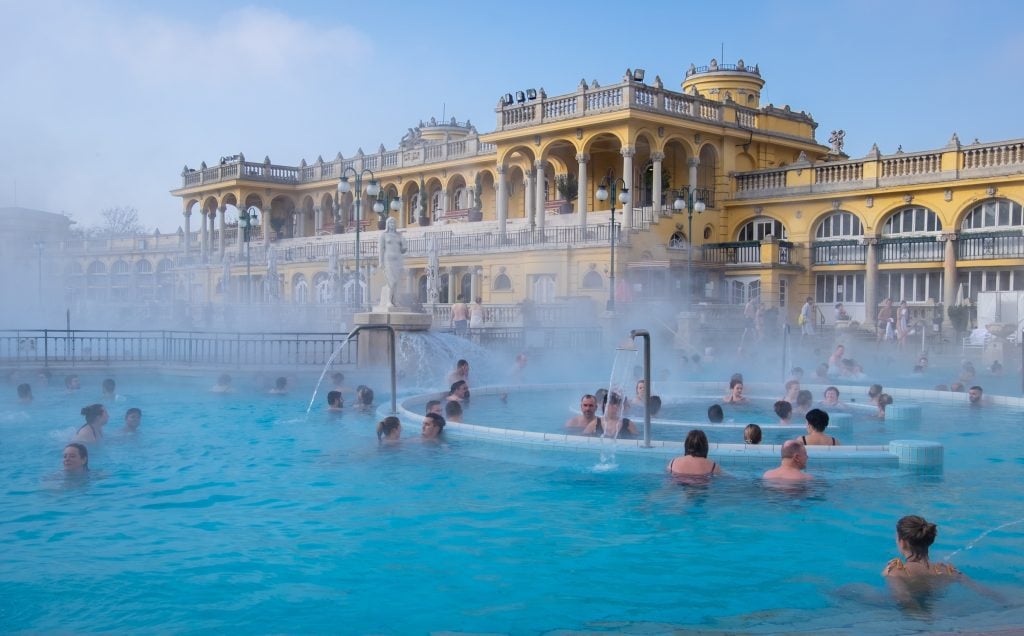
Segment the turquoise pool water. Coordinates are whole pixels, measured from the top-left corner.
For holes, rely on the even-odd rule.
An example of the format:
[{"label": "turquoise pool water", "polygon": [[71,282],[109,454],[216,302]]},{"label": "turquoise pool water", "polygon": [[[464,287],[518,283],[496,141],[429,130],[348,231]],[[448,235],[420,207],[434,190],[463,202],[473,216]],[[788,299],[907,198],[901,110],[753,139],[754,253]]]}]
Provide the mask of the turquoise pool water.
[{"label": "turquoise pool water", "polygon": [[[890,601],[878,572],[893,555],[894,521],[906,513],[921,514],[941,525],[933,556],[938,559],[970,544],[987,530],[1024,518],[1024,505],[1019,488],[1024,471],[1024,436],[1019,435],[1019,412],[925,403],[920,423],[893,424],[892,436],[939,440],[946,446],[945,467],[940,473],[874,467],[810,465],[819,480],[803,489],[781,489],[760,483],[757,466],[724,466],[729,475],[702,486],[680,486],[664,479],[661,460],[620,454],[615,471],[597,471],[597,454],[523,449],[454,438],[441,446],[418,443],[418,430],[406,426],[402,444],[381,448],[373,435],[377,414],[304,415],[315,378],[297,378],[291,396],[265,396],[243,378],[237,378],[238,393],[221,397],[206,392],[213,380],[123,374],[117,378],[126,400],[109,405],[113,416],[104,442],[90,448],[93,476],[85,482],[64,480],[59,471],[61,449],[102,376],[84,376],[80,395],[36,388],[36,405],[0,407],[3,444],[0,551],[0,630],[7,632],[272,632],[417,633],[446,630],[528,633],[556,630],[658,633],[679,628],[776,632],[847,628],[856,632],[890,633],[924,629],[987,629],[1024,624],[1023,523],[993,532],[953,561],[976,580],[1006,597],[1006,605],[956,587],[937,599],[923,615],[904,612]],[[467,416],[561,427],[578,392],[555,393],[538,400],[478,401]],[[144,408],[143,428],[134,436],[119,434],[121,416],[129,405]]]}]

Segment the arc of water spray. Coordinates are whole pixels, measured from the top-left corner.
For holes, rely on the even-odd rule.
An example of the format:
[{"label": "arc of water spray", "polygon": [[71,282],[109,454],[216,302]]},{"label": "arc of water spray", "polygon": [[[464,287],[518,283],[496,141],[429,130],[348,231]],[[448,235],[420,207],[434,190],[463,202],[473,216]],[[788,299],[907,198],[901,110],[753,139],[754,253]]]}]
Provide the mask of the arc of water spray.
[{"label": "arc of water spray", "polygon": [[963,547],[958,549],[946,556],[943,560],[947,562],[951,562],[952,558],[961,552],[970,550],[991,533],[996,532],[1005,528],[1024,523],[1024,519],[1018,519],[1018,520],[1005,523],[996,527],[987,530]]}]

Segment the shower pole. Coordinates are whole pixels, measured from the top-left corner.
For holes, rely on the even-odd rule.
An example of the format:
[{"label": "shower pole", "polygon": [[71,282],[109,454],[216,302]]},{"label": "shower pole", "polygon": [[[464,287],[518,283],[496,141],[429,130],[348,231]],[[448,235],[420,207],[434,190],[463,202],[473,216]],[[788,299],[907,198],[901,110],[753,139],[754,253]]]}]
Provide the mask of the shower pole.
[{"label": "shower pole", "polygon": [[651,422],[650,405],[652,392],[651,377],[651,368],[650,359],[651,355],[650,338],[650,333],[646,330],[638,329],[630,331],[630,338],[642,337],[644,342],[644,347],[643,351],[644,359],[643,363],[644,375],[645,398],[644,411],[644,442],[643,446],[647,448],[651,448]]}]

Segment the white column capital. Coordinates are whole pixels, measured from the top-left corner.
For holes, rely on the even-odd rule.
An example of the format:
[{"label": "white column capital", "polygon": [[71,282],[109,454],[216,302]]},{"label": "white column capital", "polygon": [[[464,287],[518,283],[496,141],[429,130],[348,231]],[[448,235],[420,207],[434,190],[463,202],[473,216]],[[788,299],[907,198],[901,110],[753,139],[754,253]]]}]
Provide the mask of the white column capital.
[{"label": "white column capital", "polygon": [[652,152],[651,155],[651,160],[655,162],[662,162],[665,158],[665,152]]},{"label": "white column capital", "polygon": [[590,156],[589,154],[580,152],[576,156],[576,160],[581,164],[585,164],[589,162]]},{"label": "white column capital", "polygon": [[699,158],[689,158],[687,162],[689,167],[695,167],[699,166],[700,162]]},{"label": "white column capital", "polygon": [[635,156],[635,148],[631,146],[625,146],[620,150],[620,154],[625,158],[631,158]]},{"label": "white column capital", "polygon": [[496,169],[497,174],[499,175],[503,175],[505,174],[507,170],[507,166],[503,164],[497,164]]},{"label": "white column capital", "polygon": [[534,167],[539,170],[543,170],[544,167],[547,162],[543,159],[539,159],[534,161]]},{"label": "white column capital", "polygon": [[191,209],[187,209],[183,211],[183,216],[187,219],[191,217],[192,213]]}]

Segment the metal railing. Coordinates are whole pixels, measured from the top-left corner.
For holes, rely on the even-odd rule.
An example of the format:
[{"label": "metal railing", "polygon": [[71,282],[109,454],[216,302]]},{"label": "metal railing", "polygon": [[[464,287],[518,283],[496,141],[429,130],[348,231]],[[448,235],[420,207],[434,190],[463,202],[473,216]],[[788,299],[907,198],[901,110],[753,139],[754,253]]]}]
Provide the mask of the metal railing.
[{"label": "metal railing", "polygon": [[729,264],[757,264],[761,262],[759,241],[745,241],[739,242],[708,244],[701,247],[703,261],[708,263]]},{"label": "metal railing", "polygon": [[[0,331],[0,362],[49,366],[112,365],[116,364],[143,365],[168,364],[186,366],[245,367],[266,366],[305,366],[324,367],[335,350],[347,339],[348,333],[229,333],[178,331],[31,330]],[[339,365],[352,364],[356,359],[356,346],[348,346],[333,363]]]},{"label": "metal railing", "polygon": [[856,239],[850,240],[822,241],[812,243],[811,250],[812,264],[817,265],[862,264],[866,263],[866,246]]},{"label": "metal railing", "polygon": [[957,241],[958,258],[964,260],[976,260],[1010,258],[1024,258],[1024,235],[1019,231],[1010,231],[1008,232],[971,233],[961,233]]},{"label": "metal railing", "polygon": [[884,263],[919,262],[942,262],[944,257],[944,244],[937,241],[935,236],[921,236],[919,237],[881,238],[878,243],[879,262]]}]

